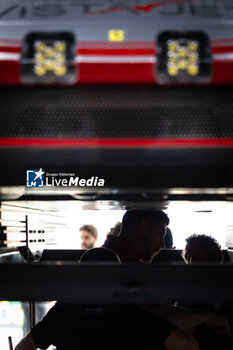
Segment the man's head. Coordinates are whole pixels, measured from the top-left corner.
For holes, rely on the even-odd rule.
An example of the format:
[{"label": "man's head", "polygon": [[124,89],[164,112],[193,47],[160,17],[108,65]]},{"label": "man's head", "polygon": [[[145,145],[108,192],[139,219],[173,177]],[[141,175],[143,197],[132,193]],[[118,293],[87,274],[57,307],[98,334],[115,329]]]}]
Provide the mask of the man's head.
[{"label": "man's head", "polygon": [[151,210],[129,210],[124,214],[122,222],[122,227],[120,237],[125,238],[133,244],[135,249],[137,249],[141,256],[141,260],[145,262],[150,262],[155,255],[159,253],[160,249],[164,247],[164,239],[166,228],[169,223],[169,219],[165,213],[161,211]]},{"label": "man's head", "polygon": [[197,262],[222,262],[222,253],[221,248],[217,241],[213,238],[211,236],[194,234],[192,235],[186,239],[186,245],[182,255],[186,263],[189,264]]},{"label": "man's head", "polygon": [[97,248],[90,249],[85,251],[80,258],[79,262],[97,262],[116,263],[120,264],[121,262],[117,254],[112,250],[107,248],[101,247]]},{"label": "man's head", "polygon": [[94,248],[95,245],[97,240],[98,233],[96,228],[92,225],[83,225],[79,230],[81,233],[81,248],[84,249],[89,249]]}]

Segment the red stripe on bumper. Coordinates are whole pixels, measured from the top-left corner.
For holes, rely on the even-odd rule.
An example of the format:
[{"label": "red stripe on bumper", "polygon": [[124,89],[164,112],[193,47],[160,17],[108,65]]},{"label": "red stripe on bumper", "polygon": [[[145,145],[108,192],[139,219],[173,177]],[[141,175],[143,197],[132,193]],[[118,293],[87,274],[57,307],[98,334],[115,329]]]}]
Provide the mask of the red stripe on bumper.
[{"label": "red stripe on bumper", "polygon": [[233,138],[229,139],[106,139],[108,138],[102,139],[61,139],[51,138],[25,139],[21,138],[17,139],[9,138],[0,138],[0,146],[3,147],[59,147],[81,147],[88,148],[93,147],[106,148],[110,147],[123,148],[171,148],[175,147],[179,148],[190,147],[233,147]]}]

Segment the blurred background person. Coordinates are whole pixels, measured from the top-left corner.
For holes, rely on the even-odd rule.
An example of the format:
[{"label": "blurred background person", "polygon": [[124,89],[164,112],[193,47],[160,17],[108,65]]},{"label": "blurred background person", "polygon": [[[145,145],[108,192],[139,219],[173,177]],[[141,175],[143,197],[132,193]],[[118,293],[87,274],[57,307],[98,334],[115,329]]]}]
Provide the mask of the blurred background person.
[{"label": "blurred background person", "polygon": [[166,233],[164,237],[164,248],[167,249],[175,249],[175,247],[173,247],[173,236],[171,231],[169,227],[166,228]]},{"label": "blurred background person", "polygon": [[98,232],[96,228],[92,225],[83,225],[79,230],[81,234],[81,238],[80,236],[81,242],[81,248],[84,249],[91,249],[95,247],[98,236]]}]

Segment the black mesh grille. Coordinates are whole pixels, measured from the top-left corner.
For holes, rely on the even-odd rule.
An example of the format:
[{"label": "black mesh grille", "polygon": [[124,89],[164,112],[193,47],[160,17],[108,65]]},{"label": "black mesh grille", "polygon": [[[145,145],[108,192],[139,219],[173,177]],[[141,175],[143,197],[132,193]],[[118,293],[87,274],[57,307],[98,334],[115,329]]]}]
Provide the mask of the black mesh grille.
[{"label": "black mesh grille", "polygon": [[77,87],[0,87],[0,137],[27,137],[76,138],[226,138],[233,137],[233,87],[179,87],[97,86],[81,86]]}]

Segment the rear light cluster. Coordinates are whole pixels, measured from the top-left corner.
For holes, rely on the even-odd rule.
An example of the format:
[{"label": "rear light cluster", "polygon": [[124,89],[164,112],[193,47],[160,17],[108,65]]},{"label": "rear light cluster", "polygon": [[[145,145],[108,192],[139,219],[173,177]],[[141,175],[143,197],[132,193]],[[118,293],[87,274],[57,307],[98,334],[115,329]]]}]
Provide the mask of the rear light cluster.
[{"label": "rear light cluster", "polygon": [[204,33],[198,32],[180,33],[164,32],[159,35],[157,43],[157,72],[156,77],[160,83],[205,83],[210,81],[212,69],[211,67],[212,63],[210,46],[208,38]]},{"label": "rear light cluster", "polygon": [[21,62],[21,71],[22,81],[25,83],[66,83],[71,84],[76,82],[77,78],[77,68],[75,64],[75,54],[76,48],[75,39],[72,33],[62,32],[64,33],[31,33],[25,38]]},{"label": "rear light cluster", "polygon": [[55,41],[52,45],[48,46],[45,42],[39,40],[34,42],[34,53],[35,51],[34,60],[35,63],[34,67],[34,71],[35,75],[40,76],[45,76],[48,72],[52,72],[56,76],[61,76],[61,77],[65,76],[67,72],[66,63],[66,43],[63,41]]},{"label": "rear light cluster", "polygon": [[[156,67],[155,76],[158,83],[162,84],[181,83],[207,83],[211,80],[212,68],[212,61],[210,45],[208,37],[203,32],[173,32],[165,31],[160,33],[156,39]],[[24,41],[21,62],[21,76],[23,83],[40,83],[53,84],[59,83],[72,84],[76,83],[78,74],[77,70],[76,45],[76,39],[73,34],[69,32],[49,33],[38,32],[27,35]]]}]

